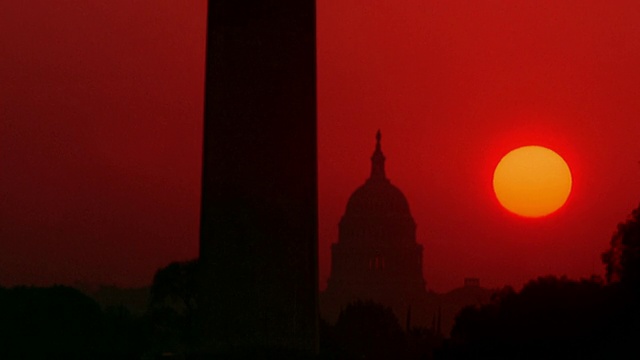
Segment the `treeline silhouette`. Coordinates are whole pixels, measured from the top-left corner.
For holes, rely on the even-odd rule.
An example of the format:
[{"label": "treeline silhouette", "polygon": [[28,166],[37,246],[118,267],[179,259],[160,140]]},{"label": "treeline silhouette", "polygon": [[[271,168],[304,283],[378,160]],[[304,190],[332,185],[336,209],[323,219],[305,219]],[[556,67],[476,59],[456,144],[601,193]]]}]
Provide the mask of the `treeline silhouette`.
[{"label": "treeline silhouette", "polygon": [[[146,311],[140,313],[132,310],[124,304],[101,305],[94,298],[75,288],[59,285],[45,288],[20,286],[8,289],[0,287],[0,359],[158,359],[179,359],[193,352],[197,345],[194,322],[196,307],[195,281],[197,270],[197,260],[183,262],[175,262],[159,270],[156,274],[151,288]],[[107,287],[112,296],[119,292],[115,287]],[[119,289],[120,296],[132,293],[125,289]],[[105,291],[98,291],[99,296]]]},{"label": "treeline silhouette", "polygon": [[637,353],[639,329],[638,304],[630,294],[618,286],[606,285],[598,278],[577,281],[550,276],[531,281],[518,293],[507,287],[495,295],[492,303],[479,307],[467,307],[458,314],[450,339],[438,353],[438,359],[548,359],[587,358],[605,359],[618,358],[626,353]]},{"label": "treeline silhouette", "polygon": [[609,249],[602,254],[602,260],[606,270],[606,281],[597,277],[577,281],[553,276],[541,277],[528,283],[517,293],[508,287],[495,294],[491,304],[478,307],[467,307],[458,314],[450,339],[436,353],[438,359],[569,359],[577,358],[600,359],[618,359],[637,356],[640,352],[640,206],[631,212],[627,220],[619,224],[611,240]]},{"label": "treeline silhouette", "polygon": [[0,359],[44,359],[57,357],[67,359],[85,359],[89,358],[106,359],[119,358],[123,359],[134,358],[138,359],[149,342],[147,326],[142,319],[133,317],[126,308],[118,307],[101,308],[98,303],[78,290],[64,286],[55,286],[47,288],[26,287],[0,288]]},{"label": "treeline silhouette", "polygon": [[335,324],[330,324],[320,319],[320,359],[426,359],[430,357],[436,347],[439,347],[442,341],[442,336],[431,329],[423,327],[413,327],[408,323],[402,327],[391,308],[371,301],[357,301],[347,305],[341,312]]},{"label": "treeline silhouette", "polygon": [[[411,327],[409,315],[402,325],[389,307],[368,301],[359,301],[345,306],[334,325],[319,319],[320,359],[569,359],[577,358],[616,359],[638,354],[640,345],[640,205],[625,222],[619,224],[602,258],[607,277],[576,280],[553,276],[540,277],[529,282],[518,293],[508,286],[495,293],[488,305],[465,307],[457,316],[451,334],[439,334],[436,328]],[[124,305],[102,305],[81,291],[67,286],[0,288],[0,359],[42,359],[53,358],[76,359],[196,359],[202,341],[198,336],[202,319],[198,314],[198,260],[172,263],[157,271],[151,287],[146,312],[133,312]]]}]

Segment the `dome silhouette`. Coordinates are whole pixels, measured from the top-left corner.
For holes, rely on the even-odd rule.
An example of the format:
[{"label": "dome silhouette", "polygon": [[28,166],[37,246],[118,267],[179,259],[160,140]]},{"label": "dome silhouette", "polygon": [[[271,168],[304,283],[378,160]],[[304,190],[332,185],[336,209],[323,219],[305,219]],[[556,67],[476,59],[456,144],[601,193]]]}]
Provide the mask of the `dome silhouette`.
[{"label": "dome silhouette", "polygon": [[385,181],[368,181],[357,189],[351,196],[348,201],[345,214],[346,217],[411,217],[408,201],[400,189],[393,185],[387,180]]},{"label": "dome silhouette", "polygon": [[387,179],[385,171],[385,157],[381,149],[381,134],[379,130],[376,135],[376,147],[371,159],[371,174],[368,180],[353,193],[348,201],[346,210],[345,217],[407,217],[411,218],[408,202],[404,194]]},{"label": "dome silhouette", "polygon": [[371,300],[391,307],[398,318],[404,318],[410,307],[414,318],[420,318],[424,324],[427,317],[423,306],[428,302],[425,283],[422,272],[422,246],[416,242],[416,225],[410,211],[407,199],[400,189],[390,182],[385,173],[385,158],[381,149],[381,135],[378,130],[375,150],[371,158],[371,173],[368,179],[352,193],[347,203],[345,212],[338,225],[338,241],[332,245],[331,273],[327,283],[327,288],[322,297],[323,316],[330,321],[334,321],[342,308],[348,303],[358,300]]}]

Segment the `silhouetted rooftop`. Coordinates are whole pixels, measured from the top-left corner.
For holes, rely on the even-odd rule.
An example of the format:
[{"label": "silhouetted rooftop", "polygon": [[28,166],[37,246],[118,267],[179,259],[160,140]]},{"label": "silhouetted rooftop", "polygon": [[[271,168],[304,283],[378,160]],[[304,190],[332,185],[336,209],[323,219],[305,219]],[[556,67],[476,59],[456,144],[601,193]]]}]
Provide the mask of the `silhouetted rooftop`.
[{"label": "silhouetted rooftop", "polygon": [[379,130],[376,135],[376,147],[371,159],[372,164],[371,173],[365,184],[361,186],[353,193],[348,201],[345,217],[386,217],[390,216],[411,217],[408,202],[403,193],[387,179],[385,171],[384,163],[386,159],[381,149],[381,135]]}]

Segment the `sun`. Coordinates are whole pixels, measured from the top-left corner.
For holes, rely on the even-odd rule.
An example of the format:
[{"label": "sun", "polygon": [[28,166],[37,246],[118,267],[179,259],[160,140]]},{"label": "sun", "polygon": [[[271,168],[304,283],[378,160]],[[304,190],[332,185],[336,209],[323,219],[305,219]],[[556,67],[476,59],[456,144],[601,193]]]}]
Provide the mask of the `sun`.
[{"label": "sun", "polygon": [[495,168],[493,179],[493,187],[499,203],[507,210],[523,217],[534,218],[542,217],[553,213],[565,204],[571,192],[572,184],[572,175],[569,167],[563,158],[555,152],[542,146],[524,146],[511,151],[504,156]]}]

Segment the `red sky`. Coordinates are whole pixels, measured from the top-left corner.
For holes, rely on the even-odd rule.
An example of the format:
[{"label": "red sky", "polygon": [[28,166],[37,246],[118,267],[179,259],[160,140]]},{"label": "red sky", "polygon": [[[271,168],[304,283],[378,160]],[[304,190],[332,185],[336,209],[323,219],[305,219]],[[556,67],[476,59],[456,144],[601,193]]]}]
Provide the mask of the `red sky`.
[{"label": "red sky", "polygon": [[[640,201],[640,5],[635,1],[516,1],[318,0],[318,102],[320,237],[320,280],[322,288],[329,274],[330,244],[337,240],[337,226],[351,192],[367,178],[377,130],[382,130],[388,177],[406,194],[418,227],[418,242],[424,245],[424,272],[428,287],[441,292],[461,285],[464,277],[479,277],[483,286],[519,285],[537,275],[554,274],[577,278],[603,272],[598,255],[607,248],[612,231]],[[131,1],[35,0],[0,2],[0,284],[103,283],[132,286],[149,284],[156,269],[172,261],[197,257],[198,234],[206,1],[152,0]],[[515,147],[532,144],[549,146],[565,158],[574,172],[574,190],[566,206],[550,217],[536,220],[520,219],[501,209],[491,190],[491,173],[502,155]]]}]

